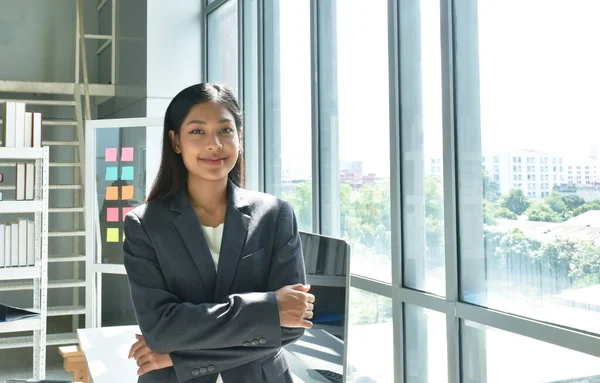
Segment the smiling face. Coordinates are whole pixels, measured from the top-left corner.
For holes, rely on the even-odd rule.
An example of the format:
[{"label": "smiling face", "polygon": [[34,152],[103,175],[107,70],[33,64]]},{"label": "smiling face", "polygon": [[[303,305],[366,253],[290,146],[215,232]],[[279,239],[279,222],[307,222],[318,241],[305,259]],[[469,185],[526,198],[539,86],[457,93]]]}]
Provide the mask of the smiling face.
[{"label": "smiling face", "polygon": [[204,102],[192,107],[181,125],[179,134],[169,130],[172,147],[175,152],[182,155],[183,161],[188,172],[188,177],[206,181],[220,181],[226,178],[237,162],[240,149],[240,141],[233,115],[229,111],[226,106],[218,103]]}]

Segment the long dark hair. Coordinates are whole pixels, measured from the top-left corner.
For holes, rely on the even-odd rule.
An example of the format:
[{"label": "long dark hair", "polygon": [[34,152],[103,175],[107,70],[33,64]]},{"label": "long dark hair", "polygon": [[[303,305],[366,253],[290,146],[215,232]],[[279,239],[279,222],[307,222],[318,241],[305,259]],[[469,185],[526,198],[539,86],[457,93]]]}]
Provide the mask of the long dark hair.
[{"label": "long dark hair", "polygon": [[237,162],[228,175],[229,179],[239,187],[245,187],[243,147],[243,116],[238,102],[230,89],[224,86],[207,83],[200,83],[189,87],[183,90],[173,98],[166,111],[164,121],[162,156],[160,167],[152,188],[146,201],[165,199],[172,196],[186,186],[188,174],[181,155],[174,152],[169,135],[169,131],[174,131],[175,135],[179,135],[181,126],[188,113],[195,105],[206,102],[212,102],[225,105],[233,117],[240,139],[240,151]]}]

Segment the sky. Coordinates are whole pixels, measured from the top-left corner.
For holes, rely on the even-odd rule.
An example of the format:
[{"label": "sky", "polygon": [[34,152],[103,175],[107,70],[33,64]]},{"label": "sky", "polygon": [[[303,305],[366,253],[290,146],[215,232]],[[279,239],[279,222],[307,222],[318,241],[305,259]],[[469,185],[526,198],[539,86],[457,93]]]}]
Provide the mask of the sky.
[{"label": "sky", "polygon": [[[479,61],[482,143],[484,150],[535,149],[572,157],[585,153],[600,143],[600,51],[597,47],[600,28],[597,17],[600,13],[600,0],[486,0],[478,2]],[[374,172],[380,175],[389,175],[389,148],[387,5],[387,0],[369,0],[369,8],[360,0],[337,1],[337,29],[339,117],[331,123],[338,123],[341,160],[363,161],[363,173]],[[310,71],[310,6],[308,0],[280,2],[282,165],[295,175],[303,176],[310,175],[311,78]],[[442,109],[439,1],[421,0],[421,26],[423,117],[425,156],[440,156],[442,152]]]}]

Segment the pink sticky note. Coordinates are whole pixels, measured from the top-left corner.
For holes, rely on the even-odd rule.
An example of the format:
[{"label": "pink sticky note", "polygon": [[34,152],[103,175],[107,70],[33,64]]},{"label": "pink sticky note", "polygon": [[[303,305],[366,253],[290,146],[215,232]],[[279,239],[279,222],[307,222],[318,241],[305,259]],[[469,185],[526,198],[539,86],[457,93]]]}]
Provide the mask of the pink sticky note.
[{"label": "pink sticky note", "polygon": [[134,159],[134,148],[132,147],[123,147],[121,151],[121,161],[133,161]]},{"label": "pink sticky note", "polygon": [[113,162],[117,161],[117,148],[106,148],[105,151],[105,161],[109,162]]},{"label": "pink sticky note", "polygon": [[117,208],[107,208],[107,222],[118,222],[119,220],[119,209]]},{"label": "pink sticky note", "polygon": [[124,222],[125,218],[125,217],[128,212],[134,209],[132,208],[134,207],[124,207],[123,209],[122,216]]}]

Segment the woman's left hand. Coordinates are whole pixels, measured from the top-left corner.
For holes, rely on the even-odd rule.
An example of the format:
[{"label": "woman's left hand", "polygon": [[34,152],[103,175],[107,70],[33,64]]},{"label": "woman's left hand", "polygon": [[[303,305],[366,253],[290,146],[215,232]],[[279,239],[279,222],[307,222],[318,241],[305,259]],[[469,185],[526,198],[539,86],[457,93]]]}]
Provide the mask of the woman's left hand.
[{"label": "woman's left hand", "polygon": [[137,342],[133,344],[130,350],[128,358],[130,359],[133,357],[136,361],[139,367],[137,374],[140,376],[145,374],[151,371],[165,368],[173,366],[173,363],[169,354],[159,354],[152,351],[147,345],[142,335],[136,334]]}]

